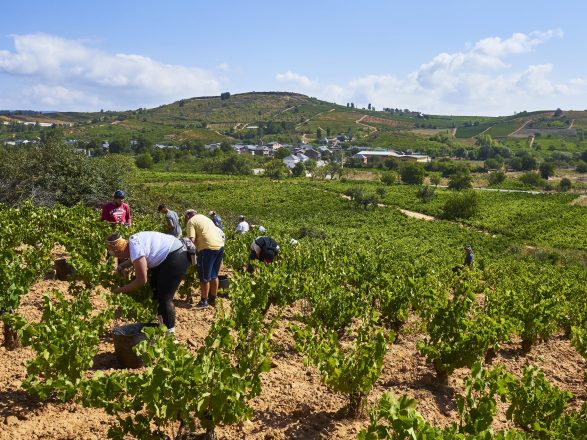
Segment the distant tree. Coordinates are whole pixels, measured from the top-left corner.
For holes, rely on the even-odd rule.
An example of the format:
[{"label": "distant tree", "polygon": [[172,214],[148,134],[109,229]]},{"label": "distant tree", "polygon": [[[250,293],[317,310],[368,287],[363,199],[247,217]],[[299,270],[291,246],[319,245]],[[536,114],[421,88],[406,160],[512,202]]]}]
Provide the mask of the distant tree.
[{"label": "distant tree", "polygon": [[223,94],[222,92],[220,96],[221,100],[226,100],[230,99],[230,95],[231,96],[229,92],[224,92]]},{"label": "distant tree", "polygon": [[321,139],[322,137],[322,132],[321,128],[318,127],[316,131],[316,137],[317,139]]},{"label": "distant tree", "polygon": [[135,160],[136,165],[138,168],[145,169],[149,169],[153,167],[154,162],[152,157],[151,154],[147,153],[143,153],[143,154],[138,155]]},{"label": "distant tree", "polygon": [[535,187],[541,186],[544,183],[540,176],[537,172],[526,172],[521,176],[519,177],[519,181],[528,186]]},{"label": "distant tree", "polygon": [[222,172],[229,174],[246,175],[251,173],[251,167],[248,160],[244,157],[236,154],[230,154],[227,158],[223,160],[221,164],[221,168]]},{"label": "distant tree", "polygon": [[555,166],[556,165],[551,162],[542,162],[539,167],[540,174],[542,178],[547,180],[550,177],[554,176],[555,172]]},{"label": "distant tree", "polygon": [[582,152],[580,156],[580,159],[584,161],[585,162],[587,162],[587,150],[586,150]]},{"label": "distant tree", "polygon": [[266,176],[272,179],[281,179],[288,175],[289,171],[286,165],[282,161],[277,159],[274,159],[267,162],[265,166],[265,176]]},{"label": "distant tree", "polygon": [[126,154],[131,151],[129,138],[124,137],[118,137],[109,142],[109,147],[108,149],[110,153],[115,154]]},{"label": "distant tree", "polygon": [[369,103],[368,106],[368,110],[371,110],[371,103]]},{"label": "distant tree", "polygon": [[497,170],[501,168],[501,164],[497,159],[493,158],[490,158],[484,161],[484,169],[487,170]]},{"label": "distant tree", "polygon": [[342,170],[342,169],[341,165],[335,162],[329,162],[326,167],[326,172],[331,175],[331,179],[340,178]]},{"label": "distant tree", "polygon": [[420,187],[416,193],[416,195],[423,203],[427,203],[431,201],[435,196],[435,189],[430,186],[426,185],[425,185],[421,187]]},{"label": "distant tree", "polygon": [[384,160],[384,167],[388,169],[389,170],[395,170],[399,169],[401,163],[398,159],[391,157],[388,158]]},{"label": "distant tree", "polygon": [[497,185],[505,181],[506,177],[505,173],[502,171],[496,171],[489,174],[489,185]]},{"label": "distant tree", "polygon": [[392,185],[396,182],[397,178],[396,174],[392,172],[383,172],[381,176],[381,180],[383,184],[388,185]]},{"label": "distant tree", "polygon": [[301,160],[300,162],[297,162],[292,170],[292,174],[294,177],[298,177],[305,176],[305,173],[306,169],[304,164]]},{"label": "distant tree", "polygon": [[317,166],[317,162],[316,161],[312,159],[308,159],[308,160],[304,162],[305,169],[310,173],[313,175],[314,171],[315,171]]},{"label": "distant tree", "polygon": [[326,132],[327,136],[330,137],[331,135],[331,128],[329,127],[327,127]]},{"label": "distant tree", "polygon": [[422,166],[416,163],[408,163],[403,166],[400,172],[402,182],[407,184],[422,185],[424,178],[424,170]]},{"label": "distant tree", "polygon": [[587,163],[583,161],[579,161],[577,165],[576,170],[579,173],[587,173]]},{"label": "distant tree", "polygon": [[563,178],[559,183],[559,191],[565,192],[570,190],[572,186],[571,180],[567,178]]},{"label": "distant tree", "polygon": [[449,180],[448,187],[450,189],[459,191],[461,190],[473,188],[472,187],[471,177],[469,173],[459,172],[460,173],[453,174]]},{"label": "distant tree", "polygon": [[284,147],[280,148],[275,152],[274,157],[277,159],[283,159],[288,156],[291,155],[291,151],[287,148]]},{"label": "distant tree", "polygon": [[430,183],[436,187],[440,184],[441,180],[441,176],[439,174],[435,173],[430,176]]},{"label": "distant tree", "polygon": [[554,117],[558,117],[562,116],[563,112],[560,108],[557,108],[553,114]]},{"label": "distant tree", "polygon": [[229,153],[233,152],[233,149],[231,143],[227,141],[223,141],[220,146],[220,150],[225,153]]}]

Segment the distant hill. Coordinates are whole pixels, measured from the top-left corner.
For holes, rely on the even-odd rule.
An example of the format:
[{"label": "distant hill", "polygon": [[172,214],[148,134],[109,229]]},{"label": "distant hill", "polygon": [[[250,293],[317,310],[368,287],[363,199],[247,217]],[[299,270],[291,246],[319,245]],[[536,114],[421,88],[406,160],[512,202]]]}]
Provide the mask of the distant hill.
[{"label": "distant hill", "polygon": [[1,119],[8,122],[12,120],[65,123],[74,123],[73,127],[67,129],[68,137],[89,138],[135,137],[140,134],[150,138],[155,142],[176,144],[187,141],[216,142],[256,142],[260,139],[287,142],[319,142],[320,138],[344,134],[352,137],[355,144],[376,146],[395,145],[402,147],[413,145],[418,149],[437,148],[438,144],[435,134],[439,133],[464,143],[472,143],[475,136],[485,132],[495,138],[509,139],[522,138],[539,134],[567,137],[577,137],[577,129],[587,129],[587,111],[569,111],[555,117],[553,110],[519,113],[515,115],[499,117],[430,115],[398,109],[374,110],[355,108],[349,104],[339,105],[296,93],[282,92],[252,92],[230,95],[188,98],[154,108],[124,111],[72,112],[16,115],[4,114]]}]

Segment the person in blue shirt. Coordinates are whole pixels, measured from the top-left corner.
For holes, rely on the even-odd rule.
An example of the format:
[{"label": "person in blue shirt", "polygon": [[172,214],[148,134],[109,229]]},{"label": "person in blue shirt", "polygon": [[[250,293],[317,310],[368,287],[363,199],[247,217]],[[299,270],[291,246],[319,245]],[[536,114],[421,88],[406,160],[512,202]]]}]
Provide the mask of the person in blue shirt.
[{"label": "person in blue shirt", "polygon": [[210,210],[209,215],[210,218],[217,227],[222,230],[223,229],[221,217],[213,211],[211,211]]},{"label": "person in blue shirt", "polygon": [[474,256],[471,245],[465,245],[464,247],[465,253],[464,266],[470,267],[473,265],[474,257]]}]

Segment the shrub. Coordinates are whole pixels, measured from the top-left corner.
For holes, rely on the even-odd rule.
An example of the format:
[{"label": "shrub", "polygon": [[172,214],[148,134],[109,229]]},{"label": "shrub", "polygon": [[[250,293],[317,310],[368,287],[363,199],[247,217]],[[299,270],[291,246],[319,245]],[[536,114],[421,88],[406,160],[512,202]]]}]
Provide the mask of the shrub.
[{"label": "shrub", "polygon": [[391,185],[395,183],[397,179],[397,175],[395,173],[391,172],[383,172],[381,176],[381,180],[383,184],[387,185]]},{"label": "shrub", "polygon": [[459,173],[452,175],[449,181],[448,187],[451,189],[460,191],[460,190],[472,188],[471,177],[468,173],[459,172]]},{"label": "shrub", "polygon": [[540,186],[544,184],[543,180],[538,173],[534,172],[528,172],[520,176],[519,181],[525,185],[527,186],[536,187]]},{"label": "shrub", "polygon": [[424,179],[424,168],[418,164],[414,163],[410,163],[403,166],[401,170],[401,178],[404,183],[408,184],[421,185]]},{"label": "shrub", "polygon": [[492,173],[489,175],[489,184],[492,185],[497,185],[505,181],[506,177],[505,173],[501,171],[497,171]]},{"label": "shrub", "polygon": [[583,161],[579,161],[578,165],[577,163],[576,171],[579,173],[587,173],[587,163]]},{"label": "shrub", "polygon": [[432,186],[424,185],[426,186],[422,186],[417,192],[416,195],[423,203],[427,203],[431,201],[435,196],[435,188],[431,187]]},{"label": "shrub", "polygon": [[288,175],[289,171],[286,165],[280,160],[275,159],[268,162],[265,167],[265,175],[271,179],[281,179]]},{"label": "shrub", "polygon": [[447,219],[454,219],[458,218],[465,219],[471,218],[478,210],[478,196],[472,191],[468,191],[464,192],[458,193],[450,197],[446,202],[443,208],[443,217]]},{"label": "shrub", "polygon": [[70,207],[79,202],[96,205],[110,198],[116,189],[126,186],[126,178],[135,168],[134,161],[129,157],[114,155],[101,158],[91,158],[79,153],[73,148],[62,141],[60,131],[56,130],[48,133],[40,143],[28,147],[20,146],[16,149],[7,149],[0,160],[0,202],[10,205],[15,205],[26,199],[31,199],[35,204],[50,205],[60,203]]},{"label": "shrub", "polygon": [[143,169],[148,169],[152,168],[154,163],[153,158],[149,153],[145,153],[136,157],[135,162],[137,167]]},{"label": "shrub", "polygon": [[565,192],[570,190],[572,186],[572,185],[571,181],[567,178],[563,178],[559,183],[559,191]]},{"label": "shrub", "polygon": [[292,174],[294,177],[298,177],[305,176],[305,168],[304,163],[300,161],[301,162],[297,162],[292,170]]}]

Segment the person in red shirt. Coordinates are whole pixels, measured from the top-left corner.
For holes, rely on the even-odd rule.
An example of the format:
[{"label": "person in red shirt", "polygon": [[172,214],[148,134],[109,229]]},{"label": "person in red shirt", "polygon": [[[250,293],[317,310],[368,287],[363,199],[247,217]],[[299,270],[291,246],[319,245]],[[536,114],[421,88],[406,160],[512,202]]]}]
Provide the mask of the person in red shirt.
[{"label": "person in red shirt", "polygon": [[132,222],[131,217],[131,211],[129,205],[124,202],[125,194],[123,190],[117,190],[114,194],[114,200],[105,204],[102,209],[101,221],[106,221],[114,225],[119,224],[126,226],[130,226]]}]

